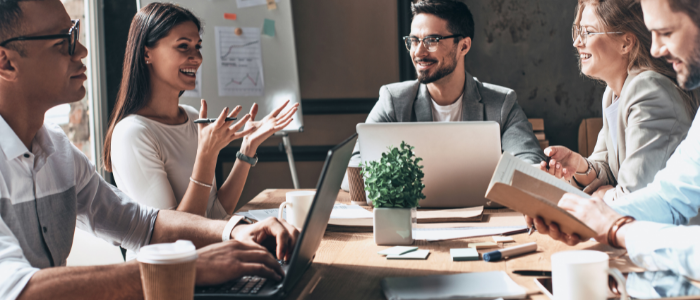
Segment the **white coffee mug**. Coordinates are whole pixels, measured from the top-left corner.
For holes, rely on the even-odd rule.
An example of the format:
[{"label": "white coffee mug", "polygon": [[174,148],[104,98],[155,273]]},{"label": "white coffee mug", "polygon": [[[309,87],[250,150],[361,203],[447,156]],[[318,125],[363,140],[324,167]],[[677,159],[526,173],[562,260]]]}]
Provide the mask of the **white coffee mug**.
[{"label": "white coffee mug", "polygon": [[578,250],[555,253],[551,257],[552,278],[553,294],[555,300],[606,300],[608,295],[609,288],[608,281],[608,275],[611,275],[617,282],[618,290],[621,294],[621,300],[627,300],[627,293],[625,287],[625,280],[621,272],[617,269],[613,268],[609,268],[609,256],[605,253],[597,251],[587,250]]},{"label": "white coffee mug", "polygon": [[315,195],[315,191],[295,191],[286,193],[286,202],[284,202],[280,205],[278,218],[283,220],[283,212],[286,207],[286,221],[300,230],[303,226],[309,211]]}]

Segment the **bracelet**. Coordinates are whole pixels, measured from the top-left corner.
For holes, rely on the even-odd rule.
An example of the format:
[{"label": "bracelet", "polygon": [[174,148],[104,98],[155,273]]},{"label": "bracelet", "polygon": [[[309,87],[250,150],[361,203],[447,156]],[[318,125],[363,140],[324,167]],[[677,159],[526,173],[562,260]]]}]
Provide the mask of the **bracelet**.
[{"label": "bracelet", "polygon": [[593,168],[590,162],[587,158],[586,160],[588,169],[583,173],[577,172],[576,171],[574,175],[589,175]]},{"label": "bracelet", "polygon": [[214,185],[204,183],[196,180],[191,177],[190,176],[190,181],[198,185],[211,189],[213,186]]},{"label": "bracelet", "polygon": [[617,238],[616,236],[618,231],[622,226],[630,223],[636,220],[635,219],[635,218],[631,216],[623,216],[615,221],[608,231],[607,236],[607,241],[609,245],[615,248],[619,249],[623,249],[617,242]]}]

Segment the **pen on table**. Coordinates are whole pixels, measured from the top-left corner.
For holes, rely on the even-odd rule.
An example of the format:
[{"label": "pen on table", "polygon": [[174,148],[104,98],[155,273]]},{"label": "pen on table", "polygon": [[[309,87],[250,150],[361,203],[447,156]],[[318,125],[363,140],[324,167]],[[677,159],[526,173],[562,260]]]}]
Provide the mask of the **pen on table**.
[{"label": "pen on table", "polygon": [[516,270],[512,273],[515,274],[523,276],[536,276],[549,277],[553,276],[551,271],[545,271],[527,270]]},{"label": "pen on table", "polygon": [[537,244],[534,242],[525,244],[504,249],[494,251],[485,253],[482,256],[485,261],[489,262],[493,261],[497,261],[505,257],[511,257],[537,251]]},{"label": "pen on table", "polygon": [[[198,119],[194,120],[194,123],[212,123],[217,121],[217,118],[206,118],[204,119]],[[227,117],[225,120],[226,122],[235,120],[238,118],[232,117]]]}]

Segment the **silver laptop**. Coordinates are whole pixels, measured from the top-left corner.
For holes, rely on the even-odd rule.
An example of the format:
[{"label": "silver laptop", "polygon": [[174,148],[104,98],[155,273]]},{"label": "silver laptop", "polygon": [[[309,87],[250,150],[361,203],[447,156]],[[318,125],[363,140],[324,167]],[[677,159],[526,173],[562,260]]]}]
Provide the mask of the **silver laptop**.
[{"label": "silver laptop", "polygon": [[419,202],[420,206],[426,208],[457,207],[468,207],[486,205],[488,200],[484,198],[489,183],[501,155],[500,131],[498,123],[491,121],[480,121],[478,122],[427,122],[358,124],[356,128],[359,135],[360,153],[363,162],[379,160],[389,146],[398,147],[403,140],[408,144],[415,147],[414,151],[417,156],[423,158],[422,164],[425,177],[423,178],[425,199]]}]

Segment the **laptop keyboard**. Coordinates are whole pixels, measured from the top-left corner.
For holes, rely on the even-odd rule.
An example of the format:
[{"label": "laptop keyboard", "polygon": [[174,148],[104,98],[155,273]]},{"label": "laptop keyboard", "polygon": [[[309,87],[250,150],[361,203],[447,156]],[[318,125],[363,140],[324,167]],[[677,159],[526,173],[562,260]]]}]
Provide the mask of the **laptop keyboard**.
[{"label": "laptop keyboard", "polygon": [[[198,293],[213,293],[236,294],[257,294],[263,287],[267,281],[267,279],[257,276],[245,276],[237,280],[232,281],[226,283],[222,285],[198,288]],[[285,261],[277,260],[281,265],[285,265]]]}]

